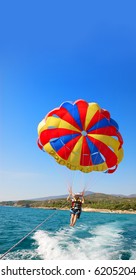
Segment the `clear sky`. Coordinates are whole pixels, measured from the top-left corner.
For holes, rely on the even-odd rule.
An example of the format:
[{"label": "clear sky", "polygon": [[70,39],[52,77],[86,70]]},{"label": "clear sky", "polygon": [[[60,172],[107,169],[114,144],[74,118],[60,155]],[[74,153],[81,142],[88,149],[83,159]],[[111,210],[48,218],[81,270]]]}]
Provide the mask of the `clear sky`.
[{"label": "clear sky", "polygon": [[[0,97],[1,101],[0,116],[1,135],[0,140],[0,200],[26,199],[67,193],[67,185],[72,182],[74,191],[81,190],[85,183],[90,191],[107,193],[128,194],[136,193],[136,176],[135,165],[136,151],[135,144],[136,134],[135,115],[136,93],[136,2],[132,0],[128,1],[123,0],[105,1],[98,0],[94,1],[87,0],[63,1],[58,0],[20,1],[15,0],[9,1],[4,0],[0,5]],[[111,117],[117,121],[124,140],[124,159],[119,166],[116,172],[112,174],[106,174],[94,172],[89,174],[81,174],[81,172],[73,172],[57,164],[51,156],[39,150],[36,143],[37,137],[37,125],[49,111],[58,106],[65,101],[74,101],[78,99],[84,99],[89,102],[96,102],[111,113]]]}]

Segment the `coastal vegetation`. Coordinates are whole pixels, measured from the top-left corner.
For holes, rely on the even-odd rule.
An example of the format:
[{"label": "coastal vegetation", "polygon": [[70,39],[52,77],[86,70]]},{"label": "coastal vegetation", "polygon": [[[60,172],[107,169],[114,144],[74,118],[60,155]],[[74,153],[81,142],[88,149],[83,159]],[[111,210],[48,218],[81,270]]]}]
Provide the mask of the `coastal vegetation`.
[{"label": "coastal vegetation", "polygon": [[[136,211],[136,197],[132,197],[118,196],[103,194],[99,193],[95,193],[84,197],[86,198],[85,199],[85,203],[83,204],[83,208],[90,209],[90,208],[97,209],[101,209],[116,210],[120,210],[125,211],[123,210],[132,211]],[[62,208],[69,209],[70,207],[70,202],[67,202],[65,198],[56,198],[58,199],[40,200],[41,201],[33,200],[25,200],[0,202],[0,205],[12,206],[21,207],[29,207],[44,208],[55,209]]]}]

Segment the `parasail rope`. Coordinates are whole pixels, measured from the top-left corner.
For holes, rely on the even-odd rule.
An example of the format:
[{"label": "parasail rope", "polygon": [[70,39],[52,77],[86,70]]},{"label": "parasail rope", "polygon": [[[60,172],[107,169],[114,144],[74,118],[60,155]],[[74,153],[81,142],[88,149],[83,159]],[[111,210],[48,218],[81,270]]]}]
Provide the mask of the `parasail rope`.
[{"label": "parasail rope", "polygon": [[53,217],[57,212],[59,210],[64,207],[67,203],[67,201],[65,204],[61,206],[62,207],[50,215],[44,220],[29,232],[15,244],[4,253],[0,258],[1,259],[3,259],[7,254],[21,243],[29,236],[37,229],[42,226],[45,222]]}]

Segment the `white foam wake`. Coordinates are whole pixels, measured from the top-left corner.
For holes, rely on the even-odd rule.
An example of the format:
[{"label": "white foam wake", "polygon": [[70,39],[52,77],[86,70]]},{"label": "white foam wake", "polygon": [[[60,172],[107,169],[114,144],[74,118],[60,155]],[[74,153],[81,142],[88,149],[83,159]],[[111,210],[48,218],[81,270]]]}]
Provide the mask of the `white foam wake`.
[{"label": "white foam wake", "polygon": [[131,255],[130,259],[132,260],[136,260],[136,240],[134,243],[134,247],[131,251]]},{"label": "white foam wake", "polygon": [[[35,240],[38,246],[36,250],[38,254],[42,259],[46,259],[50,260],[57,259],[63,260],[67,259],[84,259],[82,260],[88,259],[93,260],[97,259],[101,260],[119,259],[119,257],[123,242],[122,231],[119,227],[117,223],[112,223],[110,224],[100,225],[91,230],[88,228],[83,226],[72,228],[60,230],[60,231],[54,234],[44,231],[40,230],[35,233],[33,237]],[[90,237],[83,238],[83,236],[86,236],[84,232],[88,231],[88,235],[86,235]],[[79,229],[80,231],[80,238],[78,235]]]}]

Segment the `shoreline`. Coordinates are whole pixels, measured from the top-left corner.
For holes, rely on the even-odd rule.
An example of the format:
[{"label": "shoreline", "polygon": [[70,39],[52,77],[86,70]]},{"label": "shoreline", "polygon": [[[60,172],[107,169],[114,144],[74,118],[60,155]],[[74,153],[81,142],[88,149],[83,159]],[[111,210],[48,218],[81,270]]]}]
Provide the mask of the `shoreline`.
[{"label": "shoreline", "polygon": [[[117,210],[103,209],[99,209],[83,207],[82,210],[82,212],[88,212],[103,213],[124,214],[136,214],[136,210]],[[15,207],[19,208],[17,207],[28,208],[40,209],[51,210],[68,210],[71,209],[66,207],[62,208],[48,207],[42,207],[44,206],[38,207],[32,207],[34,206],[27,207],[16,205],[17,206],[13,205],[14,206],[0,205],[4,207],[6,206],[7,207]]]},{"label": "shoreline", "polygon": [[[118,210],[102,209],[88,208],[84,207],[86,208],[82,208],[82,212],[90,212],[94,213],[92,212],[101,213],[111,213],[115,214],[113,213],[118,214],[136,214],[136,211],[135,210],[129,211],[131,210]],[[31,207],[29,208],[33,208],[37,209],[36,208],[40,209],[51,210],[69,210],[69,208],[57,208],[41,207]]]},{"label": "shoreline", "polygon": [[127,210],[117,210],[103,209],[88,208],[83,208],[82,211],[85,212],[94,212],[105,213],[109,213],[124,214],[136,214],[136,211],[132,210],[133,211]]}]

